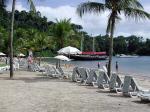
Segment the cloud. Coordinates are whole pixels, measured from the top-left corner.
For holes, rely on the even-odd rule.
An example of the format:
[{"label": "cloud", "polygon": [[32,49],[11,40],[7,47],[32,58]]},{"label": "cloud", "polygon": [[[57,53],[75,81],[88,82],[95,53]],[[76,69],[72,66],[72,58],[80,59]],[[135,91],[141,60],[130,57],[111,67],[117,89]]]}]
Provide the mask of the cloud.
[{"label": "cloud", "polygon": [[[109,15],[109,13],[107,12],[100,15],[91,14],[87,14],[85,15],[81,18],[77,15],[76,11],[76,7],[74,6],[66,5],[55,7],[46,6],[42,6],[38,5],[40,6],[36,6],[36,9],[40,11],[42,15],[47,17],[49,21],[55,21],[56,17],[58,19],[71,18],[72,22],[78,24],[82,25],[83,26],[83,30],[89,33],[89,35],[96,35],[100,34],[105,35],[105,32],[107,24],[107,19]],[[150,21],[144,21],[136,22],[132,20],[125,19],[125,18],[122,14],[121,16],[122,20],[117,24],[115,31],[115,36],[122,35],[126,36],[133,35],[137,35],[142,36],[148,38],[150,38],[149,28],[150,24]],[[23,10],[27,10],[19,1],[16,5],[16,9],[20,10],[19,11]],[[150,8],[148,3],[147,5],[144,6],[144,7],[146,11],[150,12]],[[11,6],[7,6],[9,7],[6,9],[10,10],[11,8]]]},{"label": "cloud", "polygon": [[[23,6],[22,2],[16,2],[15,9],[19,10],[17,11],[27,10],[28,12],[28,9],[27,8]],[[9,11],[13,10],[12,9],[12,1],[9,1],[7,7],[5,8]]]},{"label": "cloud", "polygon": [[71,18],[72,22],[78,24],[82,25],[85,31],[86,31],[90,34],[99,34],[105,32],[106,21],[107,19],[107,15],[105,12],[104,14],[100,16],[92,14],[87,14],[81,18],[77,15],[76,11],[76,7],[67,6],[66,4],[66,6],[62,6],[54,8],[50,7],[46,7],[40,6],[36,7],[38,11],[39,10],[40,11],[42,15],[47,17],[49,21],[55,21],[56,17],[58,19]]}]

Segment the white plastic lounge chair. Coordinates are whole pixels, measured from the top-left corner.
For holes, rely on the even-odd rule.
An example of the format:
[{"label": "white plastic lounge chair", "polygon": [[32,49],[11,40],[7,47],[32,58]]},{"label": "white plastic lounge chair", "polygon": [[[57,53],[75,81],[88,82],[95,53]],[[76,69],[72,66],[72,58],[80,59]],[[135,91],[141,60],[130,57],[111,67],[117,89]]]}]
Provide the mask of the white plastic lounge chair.
[{"label": "white plastic lounge chair", "polygon": [[91,70],[87,71],[87,76],[88,76],[85,82],[85,84],[89,85],[93,85],[93,82],[96,82],[97,78],[96,70],[97,71],[99,70],[97,69],[89,69]]},{"label": "white plastic lounge chair", "polygon": [[69,71],[65,71],[60,67],[57,68],[57,69],[61,74],[64,78],[70,78],[71,73]]},{"label": "white plastic lounge chair", "polygon": [[58,78],[59,78],[60,74],[56,71],[56,69],[51,66],[47,65],[45,68],[45,75],[46,73],[47,77]]},{"label": "white plastic lounge chair", "polygon": [[64,75],[65,74],[62,68],[60,67],[57,68],[57,70],[62,74],[60,75]]},{"label": "white plastic lounge chair", "polygon": [[116,73],[112,73],[111,78],[110,76],[109,87],[110,91],[115,92],[116,92],[117,87],[118,88],[120,88],[124,85],[123,84],[120,78]]},{"label": "white plastic lounge chair", "polygon": [[77,69],[77,70],[79,74],[79,78],[77,78],[77,82],[81,82],[81,83],[85,82],[88,76],[87,77],[87,73],[88,69],[86,68],[80,67],[78,68]]},{"label": "white plastic lounge chair", "polygon": [[29,67],[30,65],[29,70],[34,72],[38,71],[43,73],[44,71],[45,73],[45,68],[44,67],[40,67],[37,63],[33,63],[29,65]]},{"label": "white plastic lounge chair", "polygon": [[28,63],[26,59],[20,59],[19,62],[19,68],[27,68],[28,67]]},{"label": "white plastic lounge chair", "polygon": [[29,71],[36,72],[37,70],[34,64],[29,64]]},{"label": "white plastic lounge chair", "polygon": [[107,68],[105,67],[107,66],[104,66],[102,67],[105,73],[107,74],[108,72]]},{"label": "white plastic lounge chair", "polygon": [[53,75],[54,77],[58,77],[62,78],[64,74],[62,73],[57,69],[53,66],[52,67],[53,71],[54,69],[54,74]]},{"label": "white plastic lounge chair", "polygon": [[1,75],[4,71],[1,66],[0,68],[0,73]]},{"label": "white plastic lounge chair", "polygon": [[142,100],[140,101],[143,101],[150,102],[150,90],[148,91],[141,92],[143,91],[138,92],[137,96]]},{"label": "white plastic lounge chair", "polygon": [[14,62],[13,67],[14,70],[18,70],[19,68],[19,63],[18,62]]},{"label": "white plastic lounge chair", "polygon": [[121,92],[123,95],[124,96],[132,97],[137,96],[138,92],[145,92],[150,90],[146,90],[142,88],[139,86],[138,85],[134,78],[131,76],[125,76],[123,86],[121,89],[117,88],[119,89],[116,89],[117,93],[120,93],[121,90]]},{"label": "white plastic lounge chair", "polygon": [[45,68],[40,66],[36,63],[34,63],[36,70],[36,71],[43,72],[41,73],[45,72]]},{"label": "white plastic lounge chair", "polygon": [[95,82],[93,82],[94,87],[95,86],[98,86],[98,88],[104,89],[108,88],[108,85],[110,80],[108,76],[104,71],[105,70],[99,70],[98,73],[97,81]]}]

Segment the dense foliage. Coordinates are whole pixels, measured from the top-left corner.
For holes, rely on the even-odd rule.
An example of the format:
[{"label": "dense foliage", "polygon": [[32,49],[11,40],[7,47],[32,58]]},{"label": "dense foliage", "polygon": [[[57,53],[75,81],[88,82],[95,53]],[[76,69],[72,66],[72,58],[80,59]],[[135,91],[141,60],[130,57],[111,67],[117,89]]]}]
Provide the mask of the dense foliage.
[{"label": "dense foliage", "polygon": [[[87,32],[80,31],[82,30],[82,26],[71,23],[71,19],[58,20],[54,22],[50,21],[48,21],[46,17],[41,17],[41,16],[40,12],[34,13],[32,11],[28,12],[24,11],[18,12],[20,11],[15,11],[15,16],[14,37],[14,53],[16,54],[20,52],[27,54],[28,49],[32,49],[35,55],[46,56],[52,56],[57,53],[56,51],[63,47],[71,45],[80,49],[81,42],[81,38],[83,38],[83,51],[92,51],[92,44],[93,38],[86,33]],[[114,38],[114,54],[122,54],[120,53],[129,54],[150,55],[150,39],[148,39],[144,40],[142,37],[132,36],[127,37],[121,36]],[[4,52],[4,53],[8,54],[8,45],[9,41],[8,40],[10,27],[10,23],[11,13],[2,8],[0,8],[0,52]],[[106,51],[108,52],[109,45],[109,41],[107,37],[99,35],[95,37],[95,51]]]}]

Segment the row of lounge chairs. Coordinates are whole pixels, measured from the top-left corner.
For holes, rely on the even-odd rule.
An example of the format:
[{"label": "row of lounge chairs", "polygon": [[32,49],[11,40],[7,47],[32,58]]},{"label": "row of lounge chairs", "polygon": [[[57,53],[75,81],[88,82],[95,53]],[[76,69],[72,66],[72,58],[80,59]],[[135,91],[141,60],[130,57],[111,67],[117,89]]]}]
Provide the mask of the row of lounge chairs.
[{"label": "row of lounge chairs", "polygon": [[37,63],[33,63],[29,65],[29,70],[33,72],[38,72],[36,71],[41,72],[43,73],[41,74],[45,74],[47,77],[56,78],[64,78],[62,77],[66,76],[66,72],[65,74],[61,67],[59,67],[55,68],[55,67],[51,65],[47,65],[49,64],[42,66],[44,67],[39,66]]},{"label": "row of lounge chairs", "polygon": [[[132,76],[126,76],[124,77],[124,81],[122,81],[118,74],[114,73],[113,73],[109,78],[107,74],[107,70],[104,66],[104,69],[89,69],[81,67],[75,67],[73,70],[72,77],[72,81],[77,82],[78,82],[82,83],[86,85],[90,85],[95,86],[102,89],[109,89],[110,91],[111,92],[122,93],[123,96],[127,96],[131,97],[136,96],[140,97],[142,101],[149,100],[150,102],[150,90],[146,90],[139,86],[135,80]],[[34,72],[38,71],[43,73],[44,74],[49,77],[62,78],[65,76],[68,77],[69,75],[68,73],[64,73],[64,72],[61,67],[56,68],[53,66],[47,65],[43,67],[40,67],[37,63],[33,63],[31,64],[30,65],[30,71],[34,71]],[[19,69],[19,67],[24,66],[28,66],[26,60],[25,61],[21,61],[18,63],[14,63],[14,67],[15,69]],[[0,69],[0,72],[3,72],[5,68],[1,68],[3,69]],[[9,66],[6,68],[9,69]]]},{"label": "row of lounge chairs", "polygon": [[[9,70],[10,68],[10,66],[9,65],[5,65],[7,66],[0,67],[0,74],[4,73],[4,72]],[[15,62],[13,65],[13,69],[16,70],[20,69],[19,68],[19,63]]]},{"label": "row of lounge chairs", "polygon": [[132,97],[137,96],[143,101],[150,101],[150,90],[143,89],[143,88],[138,85],[135,79],[131,76],[125,76],[123,82],[120,77],[117,73],[112,73],[112,74],[109,79],[106,70],[98,69],[89,69],[81,67],[76,67],[73,69],[72,80],[72,81],[77,82],[84,83],[82,84],[96,86],[99,88],[103,89],[107,89],[111,92],[121,93],[124,96]]}]

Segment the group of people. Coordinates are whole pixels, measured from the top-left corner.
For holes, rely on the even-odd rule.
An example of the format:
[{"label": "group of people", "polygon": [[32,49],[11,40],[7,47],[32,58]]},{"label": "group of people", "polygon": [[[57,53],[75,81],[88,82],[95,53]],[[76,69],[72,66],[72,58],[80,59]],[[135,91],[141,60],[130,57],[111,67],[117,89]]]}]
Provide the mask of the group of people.
[{"label": "group of people", "polygon": [[[115,66],[116,72],[118,72],[118,64],[117,60]],[[100,62],[97,63],[98,68],[100,68]],[[106,62],[106,64],[105,65],[107,69],[108,67],[108,62]]]}]

